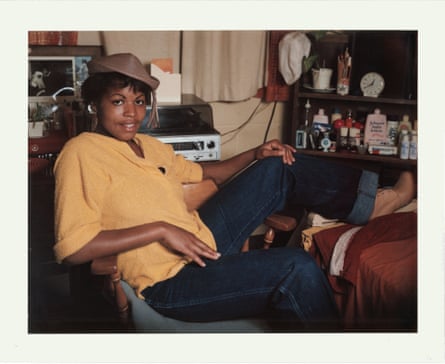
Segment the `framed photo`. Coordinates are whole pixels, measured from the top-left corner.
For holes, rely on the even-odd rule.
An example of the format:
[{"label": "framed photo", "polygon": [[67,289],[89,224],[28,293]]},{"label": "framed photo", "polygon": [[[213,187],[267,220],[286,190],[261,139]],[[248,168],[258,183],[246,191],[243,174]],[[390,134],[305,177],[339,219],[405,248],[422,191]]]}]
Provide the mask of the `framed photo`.
[{"label": "framed photo", "polygon": [[30,103],[41,102],[55,102],[54,98],[72,98],[80,96],[80,88],[82,84],[88,76],[88,71],[87,64],[92,58],[92,56],[71,56],[69,57],[29,57],[28,78],[28,97]]}]

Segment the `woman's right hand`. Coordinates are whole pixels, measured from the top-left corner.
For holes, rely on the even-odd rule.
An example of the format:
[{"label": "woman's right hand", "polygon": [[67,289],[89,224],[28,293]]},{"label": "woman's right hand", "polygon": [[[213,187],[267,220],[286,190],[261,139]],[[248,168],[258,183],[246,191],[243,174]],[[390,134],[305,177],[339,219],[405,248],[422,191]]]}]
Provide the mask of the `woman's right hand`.
[{"label": "woman's right hand", "polygon": [[211,248],[191,233],[179,227],[169,224],[165,224],[160,243],[170,250],[177,254],[182,255],[187,258],[196,263],[200,266],[205,267],[206,265],[202,258],[206,258],[214,260],[218,259],[222,255]]}]

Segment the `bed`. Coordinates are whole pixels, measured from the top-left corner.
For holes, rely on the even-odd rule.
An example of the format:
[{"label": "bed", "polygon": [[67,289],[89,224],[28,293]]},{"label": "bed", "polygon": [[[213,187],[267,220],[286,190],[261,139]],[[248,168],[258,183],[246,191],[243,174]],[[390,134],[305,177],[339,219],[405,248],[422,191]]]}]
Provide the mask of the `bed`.
[{"label": "bed", "polygon": [[417,330],[417,211],[403,211],[377,218],[362,226],[346,224],[337,224],[331,227],[319,229],[313,233],[311,241],[305,248],[316,260],[327,276],[343,319],[345,330],[413,332]]}]

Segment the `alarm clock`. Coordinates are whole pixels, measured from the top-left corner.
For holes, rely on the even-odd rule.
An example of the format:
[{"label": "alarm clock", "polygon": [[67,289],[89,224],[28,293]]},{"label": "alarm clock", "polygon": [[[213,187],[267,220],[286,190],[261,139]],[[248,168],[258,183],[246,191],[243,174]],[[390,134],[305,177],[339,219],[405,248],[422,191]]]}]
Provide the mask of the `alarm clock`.
[{"label": "alarm clock", "polygon": [[385,85],[384,79],[379,73],[373,72],[369,72],[364,75],[361,79],[360,84],[361,91],[362,91],[364,96],[373,97],[378,97],[383,90]]}]

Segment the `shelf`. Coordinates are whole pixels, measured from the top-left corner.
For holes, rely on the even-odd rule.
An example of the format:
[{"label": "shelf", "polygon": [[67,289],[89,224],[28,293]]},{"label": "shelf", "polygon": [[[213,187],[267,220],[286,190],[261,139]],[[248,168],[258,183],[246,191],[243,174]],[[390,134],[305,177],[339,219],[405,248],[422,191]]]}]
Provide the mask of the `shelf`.
[{"label": "shelf", "polygon": [[342,152],[327,152],[311,150],[303,150],[301,149],[296,152],[302,154],[309,155],[326,158],[332,158],[344,160],[360,161],[367,162],[377,163],[381,164],[388,165],[403,167],[417,167],[417,160],[403,160],[395,156],[383,156],[364,154],[364,155],[356,153]]},{"label": "shelf", "polygon": [[361,102],[374,103],[380,103],[417,106],[417,100],[400,99],[396,98],[368,97],[360,96],[346,95],[342,96],[335,93],[320,93],[303,90],[300,90],[298,94],[298,98],[309,98],[326,100],[345,101]]}]

